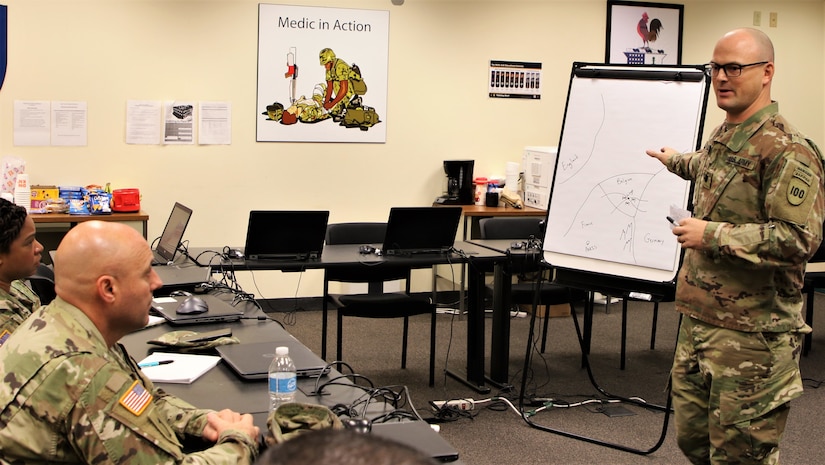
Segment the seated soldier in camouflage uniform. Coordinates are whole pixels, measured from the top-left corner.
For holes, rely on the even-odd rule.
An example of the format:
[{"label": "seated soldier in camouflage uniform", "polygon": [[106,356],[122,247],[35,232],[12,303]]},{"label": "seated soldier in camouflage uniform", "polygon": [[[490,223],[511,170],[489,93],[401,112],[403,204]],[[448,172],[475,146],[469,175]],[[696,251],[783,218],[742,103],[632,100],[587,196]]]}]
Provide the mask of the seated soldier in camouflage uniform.
[{"label": "seated soldier in camouflage uniform", "polygon": [[[140,464],[203,463],[249,464],[257,458],[259,433],[250,416],[227,410],[218,412],[199,409],[156,388],[143,374],[118,340],[125,335],[146,325],[153,292],[163,284],[151,266],[152,253],[145,239],[133,228],[121,223],[89,221],[72,228],[62,240],[55,257],[55,286],[57,297],[52,303],[36,311],[9,338],[0,352],[0,361],[4,374],[0,387],[0,462],[19,463],[38,462]],[[215,445],[204,450],[187,454],[183,451],[181,441],[186,436],[198,437]]]},{"label": "seated soldier in camouflage uniform", "polygon": [[35,224],[24,207],[16,205],[0,197],[0,346],[34,310],[40,307],[40,301],[36,294],[21,281],[35,273],[40,262],[43,247],[35,238]]},{"label": "seated soldier in camouflage uniform", "polygon": [[677,175],[694,181],[693,217],[681,219],[672,231],[686,253],[677,280],[675,308],[683,314],[672,371],[673,402],[678,445],[693,464],[777,464],[779,445],[789,413],[789,402],[802,394],[799,358],[802,335],[810,331],[802,315],[802,287],[806,264],[821,243],[825,207],[822,154],[815,144],[791,126],[778,112],[778,103],[771,100],[770,87],[775,72],[773,43],[762,31],[747,28],[731,31],[718,41],[706,69],[712,80],[718,106],[726,112],[725,122],[713,132],[702,151],[682,154],[670,148],[646,151]]}]

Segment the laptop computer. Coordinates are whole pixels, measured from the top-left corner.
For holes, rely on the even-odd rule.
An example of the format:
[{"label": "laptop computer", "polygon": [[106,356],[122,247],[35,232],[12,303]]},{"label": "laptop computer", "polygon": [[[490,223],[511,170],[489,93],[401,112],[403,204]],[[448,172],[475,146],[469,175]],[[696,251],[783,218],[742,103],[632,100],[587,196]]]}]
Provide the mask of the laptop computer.
[{"label": "laptop computer", "polygon": [[393,207],[390,211],[382,252],[386,255],[403,255],[421,253],[448,253],[453,247],[462,211],[462,207]]},{"label": "laptop computer", "polygon": [[459,456],[458,451],[438,433],[431,428],[429,424],[423,421],[405,421],[403,422],[396,422],[374,423],[371,427],[371,434],[407,445],[441,462],[451,462],[457,460]]},{"label": "laptop computer", "polygon": [[230,322],[239,320],[244,312],[233,307],[227,302],[217,297],[207,294],[197,295],[208,304],[208,309],[205,313],[180,314],[176,312],[178,308],[189,296],[182,296],[157,297],[153,299],[152,307],[159,315],[163,317],[170,323],[174,325],[185,325],[220,322]]},{"label": "laptop computer", "polygon": [[320,257],[323,250],[324,240],[329,215],[329,211],[250,211],[244,253],[245,260],[290,259],[298,260],[315,259]]},{"label": "laptop computer", "polygon": [[328,373],[330,369],[325,361],[301,343],[293,338],[287,338],[280,340],[251,343],[245,343],[219,346],[215,349],[222,358],[241,378],[249,380],[264,379],[268,378],[268,370],[277,346],[289,346],[289,354],[296,367],[296,373],[298,377],[316,377]]},{"label": "laptop computer", "polygon": [[177,202],[175,202],[171,212],[155,250],[153,251],[154,255],[153,265],[165,265],[173,262],[187,226],[192,214],[191,209]]},{"label": "laptop computer", "polygon": [[179,266],[175,265],[161,266],[154,266],[153,268],[163,282],[162,289],[175,288],[191,288],[198,284],[208,282],[210,279],[211,272],[209,267],[203,267],[191,264],[188,266]]}]

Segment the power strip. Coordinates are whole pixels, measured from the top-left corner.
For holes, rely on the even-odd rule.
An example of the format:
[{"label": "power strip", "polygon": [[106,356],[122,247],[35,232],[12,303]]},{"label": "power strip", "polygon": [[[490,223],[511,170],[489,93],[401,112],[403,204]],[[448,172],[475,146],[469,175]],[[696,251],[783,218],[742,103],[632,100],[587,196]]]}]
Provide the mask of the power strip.
[{"label": "power strip", "polygon": [[438,307],[436,311],[438,315],[439,314],[443,314],[460,315],[461,311],[458,309],[446,307]]},{"label": "power strip", "polygon": [[474,406],[474,402],[473,399],[455,399],[457,400],[441,401],[432,401],[430,402],[434,410],[439,410],[446,406],[460,410],[473,410]]}]

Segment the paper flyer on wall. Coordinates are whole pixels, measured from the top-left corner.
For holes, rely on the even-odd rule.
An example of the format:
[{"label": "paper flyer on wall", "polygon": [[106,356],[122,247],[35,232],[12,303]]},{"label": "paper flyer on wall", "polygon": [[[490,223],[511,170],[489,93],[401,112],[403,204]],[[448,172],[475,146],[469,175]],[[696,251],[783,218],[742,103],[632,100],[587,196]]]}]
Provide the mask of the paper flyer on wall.
[{"label": "paper flyer on wall", "polygon": [[163,140],[165,144],[194,144],[194,102],[189,102],[172,101],[166,103],[164,109],[164,135]]}]

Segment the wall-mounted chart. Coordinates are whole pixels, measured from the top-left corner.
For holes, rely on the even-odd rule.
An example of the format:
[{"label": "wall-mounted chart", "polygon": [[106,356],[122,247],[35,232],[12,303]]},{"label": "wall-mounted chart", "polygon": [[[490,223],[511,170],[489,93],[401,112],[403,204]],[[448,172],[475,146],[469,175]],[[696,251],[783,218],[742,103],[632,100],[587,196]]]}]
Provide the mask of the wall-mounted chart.
[{"label": "wall-mounted chart", "polygon": [[544,242],[545,260],[554,266],[644,280],[663,282],[673,280],[678,269],[681,249],[671,233],[667,218],[671,205],[686,208],[691,191],[690,183],[669,172],[659,161],[646,155],[644,150],[669,146],[684,151],[694,151],[699,145],[708,92],[707,79],[701,67],[676,67],[672,68],[577,64],[573,66],[548,213],[547,229]]}]

